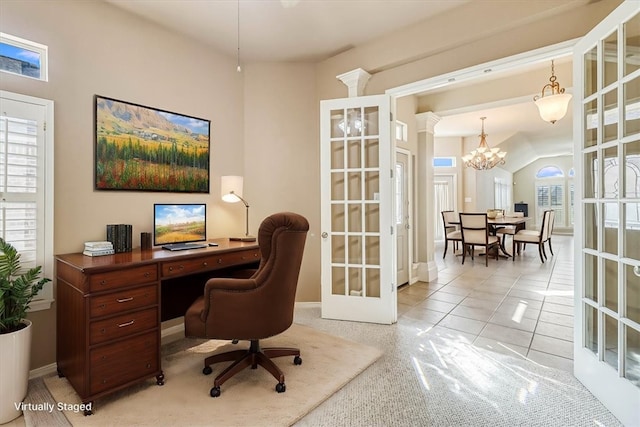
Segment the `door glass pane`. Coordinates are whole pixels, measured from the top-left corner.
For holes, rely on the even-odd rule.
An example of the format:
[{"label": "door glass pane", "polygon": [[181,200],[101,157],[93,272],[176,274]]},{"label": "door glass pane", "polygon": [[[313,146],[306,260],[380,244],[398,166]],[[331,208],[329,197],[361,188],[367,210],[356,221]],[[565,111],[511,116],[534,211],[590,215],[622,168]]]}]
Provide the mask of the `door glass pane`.
[{"label": "door glass pane", "polygon": [[598,183],[597,174],[598,169],[597,166],[597,151],[593,151],[584,154],[584,198],[592,198],[596,197],[597,189],[597,181]]},{"label": "door glass pane", "polygon": [[618,203],[603,203],[604,221],[604,234],[603,239],[604,247],[604,251],[617,256],[618,250]]},{"label": "door glass pane", "polygon": [[362,268],[348,268],[349,276],[348,280],[349,290],[349,296],[364,296],[363,291],[362,272]]},{"label": "door glass pane", "polygon": [[348,149],[347,154],[347,168],[361,168],[361,143],[358,139],[358,141],[349,141],[347,144]]},{"label": "door glass pane", "polygon": [[346,260],[345,236],[341,235],[334,235],[331,237],[332,241],[332,263],[340,264],[344,264]]},{"label": "door glass pane", "polygon": [[347,137],[354,137],[362,135],[363,122],[362,113],[360,108],[350,108],[352,109],[347,109],[346,120],[344,120],[338,125],[345,133]]},{"label": "door glass pane", "polygon": [[597,303],[597,280],[598,276],[597,259],[595,256],[589,254],[585,254],[584,263],[584,297],[593,301]]},{"label": "door glass pane", "polygon": [[625,377],[637,387],[640,387],[640,332],[628,326],[625,326],[626,332],[625,372]]},{"label": "door glass pane", "polygon": [[332,172],[331,175],[331,200],[343,200],[345,196],[344,179],[344,172]]},{"label": "door glass pane", "polygon": [[379,130],[378,125],[379,120],[378,107],[366,107],[364,110],[364,118],[365,122],[364,135],[367,136],[375,136],[379,134]]},{"label": "door glass pane", "polygon": [[604,95],[604,118],[603,139],[603,143],[617,139],[618,119],[617,92],[617,88],[615,88]]},{"label": "door glass pane", "polygon": [[624,136],[628,136],[640,132],[640,76],[638,76],[623,85],[624,101]]},{"label": "door glass pane", "polygon": [[618,46],[617,37],[617,31],[615,31],[603,41],[604,53],[605,62],[604,60],[604,88],[617,81],[617,59],[617,50]]},{"label": "door glass pane", "polygon": [[618,152],[617,147],[611,147],[603,150],[604,174],[604,179],[603,198],[617,198],[619,190],[618,179],[619,172],[617,152]]},{"label": "door glass pane", "polygon": [[365,172],[365,190],[366,200],[379,200],[379,172],[375,171],[376,172]]},{"label": "door glass pane", "polygon": [[331,169],[344,169],[344,145],[343,141],[331,141]]},{"label": "door glass pane", "polygon": [[640,268],[638,268],[637,275],[634,271],[634,266],[630,265],[626,265],[626,283],[625,287],[626,301],[626,317],[639,324],[640,324]]},{"label": "door glass pane", "polygon": [[618,312],[618,262],[606,259],[604,261],[604,290],[605,306],[616,313]]},{"label": "door glass pane", "polygon": [[605,338],[604,336],[605,343],[604,358],[606,363],[618,370],[618,323],[616,319],[608,315],[604,315],[605,322],[604,326],[605,330]]},{"label": "door glass pane", "polygon": [[598,230],[597,213],[596,204],[592,203],[586,203],[584,206],[584,213],[585,217],[584,226],[584,243],[586,248],[597,250],[598,240]]},{"label": "door glass pane", "polygon": [[340,109],[341,110],[331,110],[330,116],[331,118],[331,138],[335,138],[344,137],[344,110]]},{"label": "door glass pane", "polygon": [[368,139],[364,141],[364,158],[365,156],[364,163],[365,161],[364,168],[377,168],[379,165],[379,139]]},{"label": "door glass pane", "polygon": [[380,224],[379,215],[379,207],[378,203],[370,203],[365,205],[365,232],[379,232],[379,222]]},{"label": "door glass pane", "polygon": [[624,197],[629,198],[640,198],[640,141],[633,141],[635,142],[630,142],[623,145],[623,154],[625,181],[625,193]]},{"label": "door glass pane", "polygon": [[362,206],[359,204],[348,204],[348,211],[349,212],[348,219],[348,232],[362,232]]},{"label": "door glass pane", "polygon": [[362,200],[362,178],[360,172],[347,172],[348,184],[348,200]]},{"label": "door glass pane", "polygon": [[345,277],[345,267],[332,267],[332,295],[345,295],[346,286]]},{"label": "door glass pane", "polygon": [[625,227],[623,236],[624,240],[624,257],[640,260],[640,203],[623,203],[622,206],[625,213]]},{"label": "door glass pane", "polygon": [[640,68],[640,63],[638,60],[637,54],[640,49],[640,37],[638,37],[638,28],[640,28],[640,15],[636,14],[633,18],[623,24],[625,37],[624,44],[624,53],[625,63],[624,74],[625,76]]},{"label": "door glass pane", "polygon": [[404,184],[405,180],[404,173],[404,163],[397,163],[395,170],[395,181],[396,203],[396,225],[399,225],[403,224],[405,215],[404,208],[405,195],[404,194]]},{"label": "door glass pane", "polygon": [[350,236],[347,238],[348,242],[348,262],[351,264],[362,264],[362,238],[359,236]]},{"label": "door glass pane", "polygon": [[585,73],[584,84],[584,96],[585,98],[595,93],[597,89],[597,48],[595,45],[592,49],[585,53],[584,58],[584,69]]},{"label": "door glass pane", "polygon": [[599,353],[598,352],[598,337],[597,329],[598,331],[597,322],[597,310],[588,304],[584,304],[584,312],[585,320],[584,325],[585,337],[584,335],[585,340],[584,347],[590,350],[595,354]]},{"label": "door glass pane", "polygon": [[366,274],[367,292],[367,297],[374,297],[379,298],[380,296],[381,281],[380,280],[380,270],[372,268],[365,269]]},{"label": "door glass pane", "polygon": [[599,122],[597,112],[597,101],[598,100],[594,99],[589,102],[585,104],[584,114],[585,118],[584,147],[588,147],[593,146],[597,144],[597,125]]},{"label": "door glass pane", "polygon": [[345,209],[344,205],[340,204],[331,204],[331,230],[334,232],[345,232]]},{"label": "door glass pane", "polygon": [[376,236],[367,236],[365,238],[366,264],[371,265],[380,265],[380,237]]}]

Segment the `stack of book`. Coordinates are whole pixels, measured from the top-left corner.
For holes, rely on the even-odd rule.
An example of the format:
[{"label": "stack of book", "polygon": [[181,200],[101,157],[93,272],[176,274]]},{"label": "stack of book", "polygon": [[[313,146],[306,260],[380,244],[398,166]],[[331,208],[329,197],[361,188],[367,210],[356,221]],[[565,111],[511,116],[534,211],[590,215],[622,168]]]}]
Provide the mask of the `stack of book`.
[{"label": "stack of book", "polygon": [[89,256],[97,256],[110,255],[115,253],[114,248],[112,243],[108,241],[94,241],[90,242],[85,242],[85,246],[84,249],[83,254]]},{"label": "stack of book", "polygon": [[106,227],[106,231],[107,241],[111,242],[116,253],[128,252],[132,252],[132,225],[128,224],[108,224]]}]

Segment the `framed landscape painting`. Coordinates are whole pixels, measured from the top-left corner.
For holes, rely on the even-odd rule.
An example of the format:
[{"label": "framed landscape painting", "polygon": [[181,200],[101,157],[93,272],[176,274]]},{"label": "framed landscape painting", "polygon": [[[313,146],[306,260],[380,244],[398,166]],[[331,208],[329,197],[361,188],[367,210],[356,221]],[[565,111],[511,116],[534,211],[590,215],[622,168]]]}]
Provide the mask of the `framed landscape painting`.
[{"label": "framed landscape painting", "polygon": [[209,193],[210,135],[210,121],[95,95],[95,189],[102,190],[148,191],[171,192]]}]

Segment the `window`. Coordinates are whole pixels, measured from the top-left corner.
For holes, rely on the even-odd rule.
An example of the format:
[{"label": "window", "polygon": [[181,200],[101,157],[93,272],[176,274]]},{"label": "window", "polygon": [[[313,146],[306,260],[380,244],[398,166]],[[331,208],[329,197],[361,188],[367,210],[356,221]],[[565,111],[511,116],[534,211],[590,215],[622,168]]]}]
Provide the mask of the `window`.
[{"label": "window", "polygon": [[434,157],[433,160],[433,166],[434,168],[443,167],[455,167],[456,165],[456,158],[454,157]]},{"label": "window", "polygon": [[542,168],[537,172],[536,177],[537,178],[545,178],[560,177],[564,176],[562,170],[555,166],[547,166]]},{"label": "window", "polygon": [[48,63],[47,59],[48,55],[48,47],[44,45],[3,33],[0,33],[0,71],[24,76],[46,81],[48,81]]},{"label": "window", "polygon": [[396,141],[405,142],[409,141],[408,140],[408,127],[406,123],[396,120],[395,137]]},{"label": "window", "polygon": [[[28,268],[38,265],[43,266],[43,275],[53,279],[53,102],[36,98],[0,91],[0,236],[13,245],[20,253],[23,261]],[[32,309],[48,309],[53,299],[52,283],[48,283],[31,304]]]},{"label": "window", "polygon": [[499,178],[494,178],[494,209],[503,209],[507,212],[510,208],[511,204],[511,195],[509,191],[509,186],[507,182],[503,179]]},{"label": "window", "polygon": [[564,226],[564,208],[565,204],[564,199],[564,182],[548,183],[544,183],[536,182],[536,223],[540,226],[541,219],[545,210],[552,209],[556,211],[555,220],[555,226]]}]

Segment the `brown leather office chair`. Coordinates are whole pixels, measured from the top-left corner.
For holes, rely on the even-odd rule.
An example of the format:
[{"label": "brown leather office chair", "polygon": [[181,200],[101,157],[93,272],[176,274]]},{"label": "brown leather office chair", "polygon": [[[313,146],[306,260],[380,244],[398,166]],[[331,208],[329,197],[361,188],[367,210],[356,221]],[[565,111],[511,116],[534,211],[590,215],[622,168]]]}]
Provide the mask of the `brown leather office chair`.
[{"label": "brown leather office chair", "polygon": [[220,394],[220,386],[230,378],[247,367],[254,369],[260,364],[277,379],[276,392],[286,391],[284,374],[270,358],[294,355],[294,365],[301,365],[300,351],[296,348],[260,348],[260,340],[282,333],[292,325],[296,288],[309,224],[305,218],[295,213],[284,212],[269,216],[261,223],[258,236],[261,258],[258,270],[249,278],[211,278],[205,284],[204,295],[196,300],[188,309],[185,315],[185,333],[187,337],[230,340],[250,340],[249,349],[216,354],[205,358],[203,372],[206,376],[212,372],[210,365],[225,361],[234,361],[216,377],[210,395],[217,398]]}]

